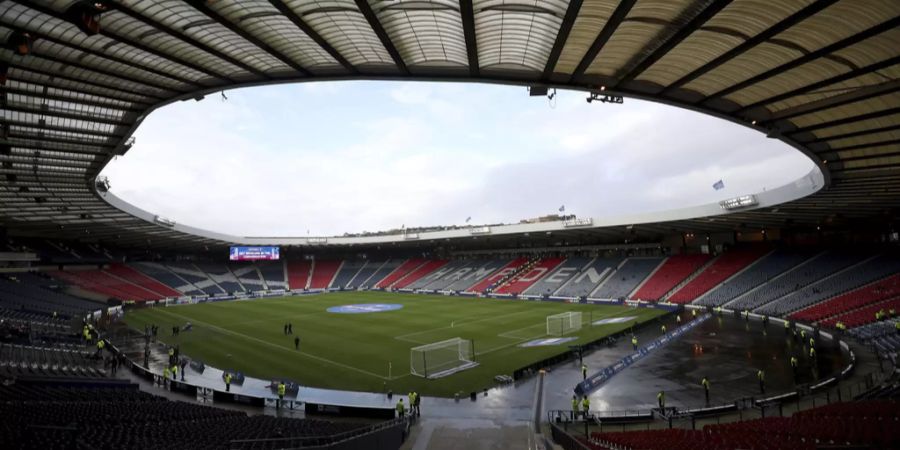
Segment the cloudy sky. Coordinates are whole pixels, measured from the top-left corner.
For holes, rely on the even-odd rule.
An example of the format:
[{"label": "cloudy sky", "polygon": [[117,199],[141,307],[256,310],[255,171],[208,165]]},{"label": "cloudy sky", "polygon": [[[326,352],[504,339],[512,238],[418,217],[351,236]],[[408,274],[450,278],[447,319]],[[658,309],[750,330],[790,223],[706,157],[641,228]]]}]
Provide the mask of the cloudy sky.
[{"label": "cloudy sky", "polygon": [[[446,83],[332,82],[250,88],[226,92],[227,102],[217,95],[167,106],[151,114],[136,132],[136,146],[105,168],[116,196],[180,223],[237,235],[282,236],[328,235],[416,226],[463,224],[470,215],[473,223],[507,223],[556,212],[562,204],[570,214],[598,217],[698,205],[785,184],[809,172],[813,163],[788,147],[745,128],[696,113],[630,99],[623,105],[587,104],[584,93],[560,91],[553,105],[544,98],[528,98],[525,88]],[[717,192],[710,186],[721,178],[727,188]]]}]

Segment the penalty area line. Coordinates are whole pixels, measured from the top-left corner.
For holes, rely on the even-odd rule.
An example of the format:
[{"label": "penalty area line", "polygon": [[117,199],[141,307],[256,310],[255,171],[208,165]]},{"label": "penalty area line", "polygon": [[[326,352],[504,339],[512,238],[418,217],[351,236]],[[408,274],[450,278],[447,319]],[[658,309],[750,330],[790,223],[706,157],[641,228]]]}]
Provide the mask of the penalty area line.
[{"label": "penalty area line", "polygon": [[313,359],[375,377],[384,380],[391,380],[392,378],[387,377],[352,366],[341,363],[325,358],[305,352],[293,350],[264,340],[240,333],[230,330],[205,322],[177,314],[162,310],[163,313],[181,318],[188,321],[199,324],[203,324],[208,327],[219,330],[219,331],[241,337],[281,350],[294,355],[299,354],[307,357]]}]

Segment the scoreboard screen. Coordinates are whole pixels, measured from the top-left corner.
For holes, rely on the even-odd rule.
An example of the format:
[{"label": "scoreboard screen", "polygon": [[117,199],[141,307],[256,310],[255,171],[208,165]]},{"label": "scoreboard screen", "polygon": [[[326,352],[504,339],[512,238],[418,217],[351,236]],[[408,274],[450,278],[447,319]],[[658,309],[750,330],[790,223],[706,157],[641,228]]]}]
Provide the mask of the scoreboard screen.
[{"label": "scoreboard screen", "polygon": [[236,246],[232,246],[230,249],[230,255],[229,259],[233,261],[275,260],[280,259],[280,248],[273,246],[256,247]]}]

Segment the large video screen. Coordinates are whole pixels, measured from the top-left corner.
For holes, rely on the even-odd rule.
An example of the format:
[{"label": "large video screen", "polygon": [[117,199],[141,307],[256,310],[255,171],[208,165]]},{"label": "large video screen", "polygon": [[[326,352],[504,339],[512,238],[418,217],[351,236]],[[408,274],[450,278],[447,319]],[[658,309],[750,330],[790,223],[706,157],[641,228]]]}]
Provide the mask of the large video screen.
[{"label": "large video screen", "polygon": [[280,248],[273,246],[254,247],[238,246],[232,246],[230,249],[230,260],[235,261],[274,260],[278,260],[280,257]]}]

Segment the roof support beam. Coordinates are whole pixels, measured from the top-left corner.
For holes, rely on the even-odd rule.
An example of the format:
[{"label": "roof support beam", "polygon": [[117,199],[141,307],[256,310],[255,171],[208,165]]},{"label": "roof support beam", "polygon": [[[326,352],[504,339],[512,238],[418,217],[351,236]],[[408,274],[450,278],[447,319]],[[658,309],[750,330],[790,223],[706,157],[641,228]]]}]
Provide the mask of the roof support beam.
[{"label": "roof support beam", "polygon": [[0,105],[0,110],[14,111],[43,116],[49,116],[102,124],[118,126],[128,125],[124,122],[94,116],[53,110],[40,108],[32,108],[17,104],[10,104],[3,101]]},{"label": "roof support beam", "polygon": [[[4,92],[14,94],[49,100],[64,102],[79,105],[101,108],[107,108],[112,110],[125,111],[139,113],[145,110],[144,108],[124,107],[118,105],[84,99],[62,95],[51,94],[45,91],[49,88],[57,88],[53,86],[49,86],[34,82],[28,81],[20,81],[35,86],[40,86],[43,88],[42,92],[38,92],[26,89],[15,88],[10,86],[0,87],[0,92]],[[90,94],[98,98],[103,98],[102,96]],[[108,99],[112,101],[122,101],[120,100]]]},{"label": "roof support beam", "polygon": [[65,138],[53,136],[43,136],[39,137],[26,133],[19,133],[14,130],[10,130],[9,134],[11,139],[23,139],[40,143],[41,142],[51,142],[64,144],[79,145],[90,147],[107,148],[112,149],[117,146],[114,144],[104,143],[92,141],[86,141],[75,139]]},{"label": "roof support beam", "polygon": [[[194,63],[183,58],[177,58],[159,52],[158,50],[131,39],[125,36],[105,30],[101,27],[99,34],[143,51],[159,58],[175,62],[183,66],[205,74],[213,78],[224,80],[230,80],[230,78],[223,76]],[[25,2],[21,0],[12,0],[16,2],[50,16],[68,23],[70,21],[61,13],[51,8],[30,2]],[[129,16],[147,25],[158,29],[159,25],[142,17],[117,3],[116,10]],[[206,46],[186,36],[183,36],[169,32],[172,35],[179,38],[192,45],[206,51]]]},{"label": "roof support beam", "polygon": [[[891,139],[882,141],[838,147],[833,147],[822,152],[848,151],[853,150],[883,146],[900,145],[900,139]],[[885,154],[874,154],[865,156],[868,158],[886,156]],[[848,159],[842,158],[841,161],[844,161]]]},{"label": "roof support beam", "polygon": [[[146,101],[147,96],[135,94],[88,81],[55,72],[52,72],[15,63],[11,61],[7,61],[10,67],[25,72],[31,72],[52,78],[60,79],[93,87],[105,94],[94,94],[89,92],[85,92],[92,95],[103,96],[120,101],[132,103],[151,104],[154,100]],[[36,83],[25,79],[21,79],[14,77],[9,78],[13,80],[19,80],[25,83]],[[72,90],[72,87],[54,86],[52,87],[62,90]],[[132,97],[127,97],[119,93],[123,93]],[[141,98],[141,100],[135,100],[134,97]]]},{"label": "roof support beam", "polygon": [[841,134],[818,138],[806,141],[799,141],[805,145],[850,138],[885,132],[900,131],[900,124],[894,125],[851,132]]},{"label": "roof support beam", "polygon": [[205,0],[187,0],[187,3],[208,17],[257,47],[295,70],[303,76],[311,76],[311,73],[301,65],[260,39],[233,23],[209,6],[209,2]]},{"label": "roof support beam", "polygon": [[349,72],[356,75],[359,71],[339,52],[288,6],[281,0],[269,0],[270,3],[289,20],[331,56]]},{"label": "roof support beam", "polygon": [[770,120],[764,121],[767,123],[799,116],[810,114],[844,105],[890,94],[895,92],[900,91],[900,80],[895,80],[877,85],[859,88],[846,93],[826,98],[821,100],[799,105],[781,111],[775,112]]},{"label": "roof support beam", "polygon": [[110,133],[88,130],[57,125],[32,123],[7,119],[0,119],[0,124],[29,128],[37,130],[49,130],[63,132],[74,133],[82,135],[88,135],[100,137],[105,139],[116,138],[122,138],[124,136],[110,132]]},{"label": "roof support beam", "polygon": [[811,132],[816,130],[825,129],[852,123],[878,118],[894,114],[900,113],[900,107],[895,107],[860,115],[852,116],[827,122],[824,122],[802,128],[785,133],[791,135],[806,132]]},{"label": "roof support beam", "polygon": [[[151,20],[123,5],[120,0],[115,0],[115,10],[146,25],[162,31],[174,37],[224,61],[241,68],[263,79],[267,79],[270,77],[263,72],[251,66],[229,56],[216,49],[211,47],[179,30],[164,26],[157,22]],[[160,54],[153,49],[152,53],[163,58],[175,61],[204,73],[210,74],[216,78],[235,81],[226,75],[216,73],[191,63],[181,58],[175,59],[174,57]],[[117,39],[124,41],[122,38]]]},{"label": "roof support beam", "polygon": [[384,47],[393,59],[395,64],[403,74],[408,74],[409,70],[398,51],[372,9],[367,0],[354,0],[357,6]]},{"label": "roof support beam", "polygon": [[758,108],[794,97],[805,94],[856,78],[865,75],[879,71],[900,63],[900,55],[895,57],[863,67],[852,70],[840,75],[829,78],[780,94],[761,100],[745,106],[738,110],[732,114],[741,115],[753,109]]},{"label": "roof support beam", "polygon": [[703,102],[707,102],[711,99],[723,97],[756,84],[762,81],[801,66],[815,60],[833,53],[900,26],[900,16],[887,21],[849,37],[833,43],[757,75],[723,89],[719,91],[707,96]]},{"label": "roof support beam", "polygon": [[541,79],[546,81],[551,76],[563,49],[583,3],[583,0],[571,0],[568,7],[562,22],[554,44],[549,55],[545,68],[542,74]]},{"label": "roof support beam", "polygon": [[[197,88],[203,87],[202,85],[159,70],[151,66],[141,64],[121,58],[110,53],[109,54],[97,51],[93,49],[74,45],[69,42],[49,36],[41,34],[37,31],[28,30],[27,32],[41,40],[47,41],[80,52],[126,65],[137,67],[146,72]],[[152,85],[162,89],[178,91],[178,89],[154,83],[155,82],[140,80],[134,80],[137,82]],[[17,29],[13,24],[4,24],[7,28]],[[20,32],[25,30],[16,30]],[[117,75],[123,78],[125,76]],[[182,90],[179,92],[186,92]]]},{"label": "roof support beam", "polygon": [[597,37],[587,51],[573,73],[570,81],[583,76],[586,71],[633,7],[637,0],[622,0],[604,25]]},{"label": "roof support beam", "polygon": [[460,12],[467,52],[469,71],[470,76],[476,77],[479,76],[480,70],[478,55],[477,42],[474,21],[474,9],[472,0],[459,0],[460,8]]},{"label": "roof support beam", "polygon": [[636,78],[663,57],[694,32],[702,26],[709,20],[730,4],[732,0],[714,0],[698,14],[686,24],[678,28],[676,32],[667,38],[661,45],[657,42],[652,42],[637,55],[649,54],[638,63],[631,68],[628,72],[619,78],[618,83],[630,81]]},{"label": "roof support beam", "polygon": [[696,69],[685,75],[668,86],[662,91],[663,95],[673,89],[679,88],[709,72],[762,43],[837,2],[839,0],[818,0],[779,22],[763,32],[735,47],[706,64]]}]

